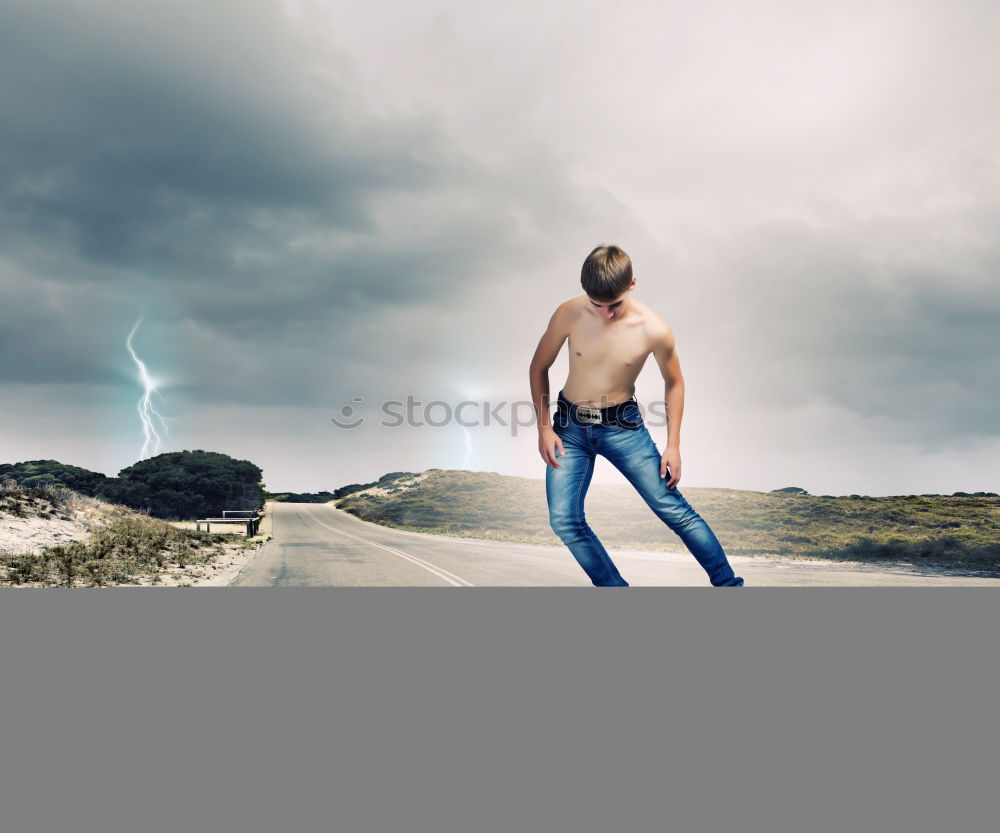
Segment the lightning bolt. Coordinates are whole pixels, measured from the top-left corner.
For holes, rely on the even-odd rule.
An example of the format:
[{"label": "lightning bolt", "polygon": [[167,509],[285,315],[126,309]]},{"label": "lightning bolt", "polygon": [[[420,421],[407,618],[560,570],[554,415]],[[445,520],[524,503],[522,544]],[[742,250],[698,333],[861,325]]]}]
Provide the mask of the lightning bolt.
[{"label": "lightning bolt", "polygon": [[153,442],[153,455],[159,452],[161,437],[154,422],[154,416],[159,420],[164,436],[168,433],[167,425],[164,417],[158,413],[152,405],[151,399],[152,393],[158,393],[155,382],[149,375],[145,365],[137,356],[132,346],[132,339],[143,319],[141,314],[127,338],[126,345],[129,352],[139,371],[139,378],[144,388],[144,393],[137,404],[137,408],[144,432],[144,442],[140,455],[140,459],[144,459],[148,456],[149,446]]},{"label": "lightning bolt", "polygon": [[[473,454],[473,449],[472,436],[467,426],[459,424],[464,434],[465,444],[465,453],[461,468],[467,470]],[[467,385],[461,385],[460,390],[464,400],[475,402],[479,397],[480,392],[478,387],[471,387]]]},{"label": "lightning bolt", "polygon": [[472,442],[470,432],[465,426],[461,426],[465,437],[466,453],[462,464],[462,468],[467,470],[472,453]]}]

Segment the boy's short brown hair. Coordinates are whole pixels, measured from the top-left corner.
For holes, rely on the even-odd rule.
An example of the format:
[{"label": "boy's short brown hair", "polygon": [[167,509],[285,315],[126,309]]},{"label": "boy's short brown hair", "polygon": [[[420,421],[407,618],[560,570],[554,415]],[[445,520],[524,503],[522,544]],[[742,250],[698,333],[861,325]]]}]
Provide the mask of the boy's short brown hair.
[{"label": "boy's short brown hair", "polygon": [[586,294],[595,300],[605,302],[613,301],[630,287],[633,276],[631,259],[620,247],[612,245],[606,246],[602,245],[595,248],[584,261],[581,273],[581,283]]}]

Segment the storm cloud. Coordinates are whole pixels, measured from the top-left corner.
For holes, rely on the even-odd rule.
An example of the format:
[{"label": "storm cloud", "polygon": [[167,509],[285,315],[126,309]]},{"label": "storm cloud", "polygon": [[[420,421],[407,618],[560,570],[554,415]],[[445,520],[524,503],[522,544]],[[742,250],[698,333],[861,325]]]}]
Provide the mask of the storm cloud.
[{"label": "storm cloud", "polygon": [[[335,433],[327,418],[358,395],[369,405],[412,392],[429,399],[470,395],[527,399],[527,362],[555,304],[579,292],[579,264],[594,244],[617,241],[634,259],[638,295],[674,326],[689,388],[684,453],[691,484],[770,488],[794,484],[822,492],[894,492],[989,488],[1000,445],[991,410],[1000,395],[998,245],[1000,117],[996,110],[998,10],[986,2],[705,3],[533,4],[278,2],[36,2],[4,2],[0,14],[0,392],[4,400],[2,459],[50,457],[111,472],[134,461],[139,427],[129,403],[137,388],[123,340],[141,313],[138,350],[160,380],[180,446],[223,449],[263,464],[272,487],[324,489],[403,468],[458,467],[466,439],[457,431]],[[534,436],[476,430],[473,467],[541,477]],[[639,382],[639,398],[660,398],[663,384],[650,363]],[[564,357],[550,374],[554,390],[563,382]]]},{"label": "storm cloud", "polygon": [[[312,52],[276,3],[5,4],[0,47],[5,116],[0,137],[0,225],[6,262],[0,293],[6,311],[5,345],[23,349],[22,362],[4,364],[5,379],[62,381],[101,378],[101,367],[82,364],[115,352],[128,312],[149,305],[161,309],[160,326],[186,327],[193,349],[186,362],[233,384],[213,384],[210,396],[254,397],[254,390],[231,364],[253,361],[255,375],[277,352],[283,365],[301,358],[292,351],[308,326],[308,353],[360,357],[387,346],[403,362],[402,337],[371,328],[370,338],[337,338],[353,321],[375,317],[381,307],[430,304],[467,286],[510,254],[519,214],[541,227],[552,202],[517,190],[516,178],[481,167],[426,116],[379,118],[351,88],[351,58],[328,45]],[[91,301],[56,304],[51,295],[84,291]],[[63,360],[60,344],[87,344],[78,360]],[[568,194],[557,208],[568,220],[574,213]],[[96,320],[115,327],[101,335],[91,333]],[[558,182],[559,171],[537,171],[543,181]],[[61,332],[54,344],[42,320]],[[276,362],[269,369],[284,381]]]}]

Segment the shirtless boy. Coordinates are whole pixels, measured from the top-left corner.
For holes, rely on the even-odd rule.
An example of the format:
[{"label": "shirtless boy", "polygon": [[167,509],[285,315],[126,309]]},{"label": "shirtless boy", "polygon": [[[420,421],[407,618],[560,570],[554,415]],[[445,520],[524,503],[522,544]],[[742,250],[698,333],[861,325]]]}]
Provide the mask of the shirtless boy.
[{"label": "shirtless boy", "polygon": [[[584,517],[584,502],[598,453],[606,457],[632,484],[654,512],[682,540],[707,573],[713,586],[743,586],[743,579],[735,575],[715,534],[676,488],[681,476],[680,431],[684,400],[684,384],[671,328],[647,305],[631,297],[636,284],[629,256],[617,246],[598,246],[584,261],[580,280],[585,294],[558,305],[530,363],[530,384],[537,417],[539,452],[546,464],[546,489],[551,527],[569,549],[595,586],[629,586]],[[666,383],[668,438],[662,456],[644,423],[635,395],[635,380],[651,352]],[[551,419],[548,371],[568,338],[570,355],[569,376],[557,399],[555,422]]]}]

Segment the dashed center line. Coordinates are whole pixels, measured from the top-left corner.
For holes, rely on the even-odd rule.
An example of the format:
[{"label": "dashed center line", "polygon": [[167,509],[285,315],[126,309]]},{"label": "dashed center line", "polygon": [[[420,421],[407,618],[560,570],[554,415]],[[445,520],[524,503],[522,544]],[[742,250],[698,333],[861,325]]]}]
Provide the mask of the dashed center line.
[{"label": "dashed center line", "polygon": [[475,585],[455,574],[414,555],[405,552],[353,534],[326,524],[307,510],[303,510],[307,516],[324,527],[336,533],[384,550],[408,561],[422,568],[455,586],[466,586],[471,587]]}]

